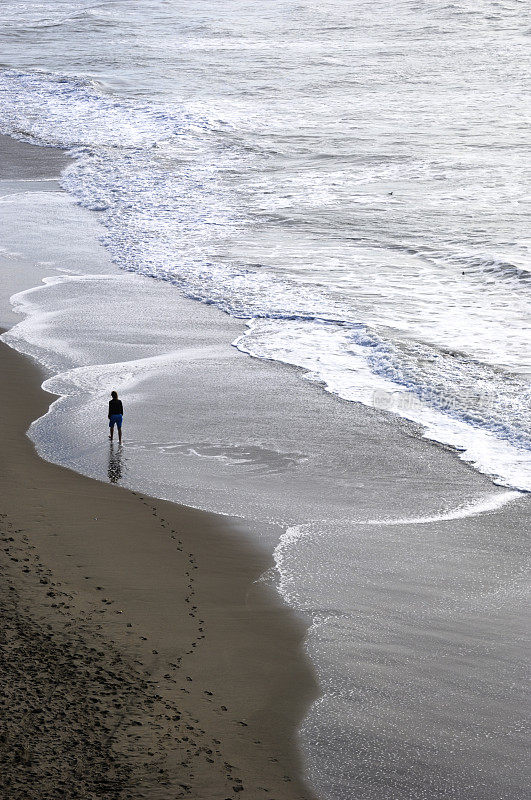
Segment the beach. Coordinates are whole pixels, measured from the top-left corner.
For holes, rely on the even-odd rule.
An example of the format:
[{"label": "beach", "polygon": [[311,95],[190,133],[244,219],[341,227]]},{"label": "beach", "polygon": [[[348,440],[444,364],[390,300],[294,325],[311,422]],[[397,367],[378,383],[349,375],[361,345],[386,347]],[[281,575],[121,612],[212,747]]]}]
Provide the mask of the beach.
[{"label": "beach", "polygon": [[[291,368],[253,359],[222,345],[242,328],[216,311],[179,298],[179,329],[171,364],[179,364],[177,406],[180,444],[157,444],[156,430],[143,429],[141,448],[135,427],[150,425],[152,397],[165,398],[159,383],[130,386],[123,449],[106,441],[104,402],[94,388],[103,366],[88,367],[89,391],[57,398],[40,387],[68,383],[2,343],[2,523],[6,629],[4,648],[9,724],[2,744],[8,768],[3,775],[5,797],[24,797],[37,780],[40,797],[93,797],[302,798],[348,796],[353,790],[363,797],[524,797],[523,743],[519,721],[525,671],[526,495],[497,487],[457,459],[453,452],[421,439],[414,427],[399,429],[391,418],[325,394]],[[54,247],[46,226],[63,224],[65,249],[103,269],[96,245],[79,236],[75,242],[61,218],[64,196],[51,178],[57,170],[58,151],[9,143],[9,191],[24,189],[25,203],[58,203],[59,216],[22,230],[29,253]],[[54,262],[37,263],[8,249],[12,291],[28,289]],[[224,508],[222,516],[151,497],[141,486],[160,486],[162,495]],[[85,323],[82,294],[69,304],[66,325]],[[62,324],[56,312],[34,327],[44,343],[48,326]],[[253,447],[242,445],[242,429],[259,434]],[[13,324],[21,316],[4,305],[3,324]],[[21,163],[33,184],[15,182]],[[120,320],[120,301],[116,301],[113,320]],[[122,295],[130,305],[125,275]],[[96,358],[105,351],[91,342]],[[50,460],[72,465],[81,475]]]},{"label": "beach", "polygon": [[[2,464],[0,468],[3,632],[1,644],[4,729],[1,741],[2,773],[0,791],[4,798],[109,798],[277,798],[314,798],[303,778],[297,735],[304,713],[318,692],[315,674],[302,646],[308,624],[284,605],[275,590],[259,579],[273,564],[271,553],[257,543],[263,535],[279,537],[279,526],[206,513],[121,488],[121,449],[105,440],[105,418],[100,438],[106,455],[105,484],[43,460],[26,434],[31,423],[43,415],[56,398],[40,388],[46,375],[40,366],[0,342]],[[0,176],[4,193],[60,192],[56,177],[69,160],[59,149],[33,147],[2,136],[3,161]],[[16,258],[3,264],[3,324],[16,321],[6,296],[34,281],[39,267]],[[35,233],[49,237],[45,223]]]},{"label": "beach", "polygon": [[[527,55],[520,3],[472,7],[463,0],[450,4],[305,4],[126,3],[121,0],[30,0],[4,4],[0,29],[0,396],[0,519],[2,711],[0,793],[3,798],[274,800],[526,800],[528,793],[526,697],[529,659],[530,402],[528,185],[522,103]],[[113,389],[124,406],[123,448],[108,438],[107,407]]]},{"label": "beach", "polygon": [[304,629],[257,578],[268,566],[267,556],[251,545],[242,523],[197,512],[86,478],[41,460],[24,434],[31,419],[45,411],[50,400],[40,388],[42,380],[37,369],[5,345],[1,345],[3,458],[1,468],[3,605],[8,615],[1,649],[5,684],[2,797],[89,797],[217,797],[312,798],[301,779],[295,735],[306,706],[316,693],[315,679],[301,648]]}]

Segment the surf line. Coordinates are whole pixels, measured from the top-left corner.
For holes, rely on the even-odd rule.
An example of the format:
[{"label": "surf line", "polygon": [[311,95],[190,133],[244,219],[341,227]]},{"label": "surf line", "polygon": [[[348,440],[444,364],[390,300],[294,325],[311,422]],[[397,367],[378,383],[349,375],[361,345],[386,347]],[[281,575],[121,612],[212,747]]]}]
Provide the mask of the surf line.
[{"label": "surf line", "polygon": [[[429,516],[391,519],[349,520],[355,525],[391,526],[413,524],[426,524],[466,518],[497,510],[523,496],[528,493],[513,490],[497,493],[488,496],[465,504],[445,512]],[[321,522],[330,523],[334,520],[313,520],[288,527],[281,536],[277,545],[273,552],[274,566],[262,574],[255,582],[263,581],[268,582],[274,579],[275,572],[278,577],[277,591],[286,602],[292,603],[298,600],[290,589],[291,574],[286,565],[287,553],[294,548],[301,539],[318,534],[314,527]]]},{"label": "surf line", "polygon": [[466,518],[497,510],[523,496],[525,493],[514,490],[498,493],[473,501],[445,512],[429,516],[392,519],[373,519],[362,522],[358,522],[355,524],[377,525],[386,526],[412,524],[425,524]]}]

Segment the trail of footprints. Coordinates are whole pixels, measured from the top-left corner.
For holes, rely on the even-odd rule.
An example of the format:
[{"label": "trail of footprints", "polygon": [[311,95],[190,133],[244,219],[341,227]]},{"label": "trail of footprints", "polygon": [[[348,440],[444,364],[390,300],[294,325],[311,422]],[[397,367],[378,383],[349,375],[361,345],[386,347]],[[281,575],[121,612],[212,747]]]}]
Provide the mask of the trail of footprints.
[{"label": "trail of footprints", "polygon": [[[181,737],[183,742],[187,743],[189,747],[186,751],[187,758],[180,762],[182,767],[190,768],[192,763],[191,758],[200,756],[203,752],[206,762],[212,764],[216,763],[214,756],[221,760],[222,754],[219,748],[221,741],[216,739],[211,740],[212,747],[200,747],[194,739],[195,735],[205,736],[205,730],[195,726],[199,724],[199,720],[184,712],[189,722],[184,727],[187,733]],[[189,645],[190,649],[184,651],[184,655],[189,656],[194,654],[200,641],[205,638],[205,621],[198,616],[198,607],[194,603],[195,591],[194,586],[195,580],[191,572],[198,569],[193,552],[186,554],[189,565],[189,569],[185,571],[188,592],[184,601],[190,606],[189,616],[198,620],[197,634],[195,638]],[[137,495],[142,503],[147,507],[151,509],[152,515],[159,518],[161,526],[169,531],[170,538],[175,541],[177,550],[183,553],[183,541],[177,537],[177,533],[164,518],[159,517],[156,507],[150,505],[141,497]],[[232,789],[237,793],[243,790],[243,780],[232,773],[236,768],[228,762],[223,762],[227,781],[233,784]],[[170,661],[169,665],[172,669],[177,670],[182,668],[183,657],[178,657],[175,664]],[[207,690],[203,691],[205,701],[212,702],[213,693]],[[191,786],[182,785],[186,795],[191,793]],[[180,691],[190,695],[190,690],[184,686],[180,686]],[[170,675],[166,673],[165,678],[174,683],[178,682]],[[186,681],[190,683],[194,681],[190,676],[186,676]],[[220,710],[227,711],[226,707],[222,706]],[[189,776],[193,779],[193,773]]]},{"label": "trail of footprints", "polygon": [[[192,766],[191,759],[203,754],[207,763],[217,764],[223,773],[232,791],[237,796],[246,789],[242,778],[237,775],[238,768],[223,758],[220,739],[211,738],[209,747],[199,746],[193,737],[198,734],[202,737],[206,732],[197,726],[199,721],[186,712],[182,712],[188,719],[189,724],[185,725],[185,730],[190,733],[181,738],[191,746],[186,752],[188,757],[181,762],[182,766],[188,768]],[[198,608],[194,601],[195,595],[193,571],[199,569],[193,553],[189,552],[186,555],[189,567],[185,572],[188,592],[184,601],[190,606],[189,616],[198,620],[197,635],[189,645],[190,649],[184,651],[184,656],[191,656],[195,654],[200,643],[206,637],[205,620],[200,618]],[[156,506],[151,505],[148,501],[137,493],[132,492],[151,511],[152,515],[158,518],[161,526],[168,531],[170,538],[176,542],[176,549],[184,553],[184,545],[182,540],[178,538],[178,533],[167,520],[159,515]],[[275,800],[267,787],[255,787],[266,800]],[[206,689],[202,691],[204,701],[215,704],[214,693]],[[221,715],[228,714],[229,710],[226,705],[213,706],[214,713]],[[175,662],[168,665],[176,671],[183,667],[183,657],[178,657]],[[248,724],[240,720],[233,720],[233,724],[246,728]],[[192,793],[192,787],[183,785],[184,796]],[[182,685],[179,691],[190,695],[190,690]],[[165,679],[178,683],[171,675],[165,674]],[[253,739],[253,745],[261,746],[261,740]],[[185,679],[188,684],[193,682],[193,678],[187,675]],[[282,778],[286,782],[290,782],[291,778],[287,774]],[[278,763],[278,759],[271,756],[270,761]],[[228,797],[224,800],[234,800],[234,796]]]},{"label": "trail of footprints", "polygon": [[[8,708],[3,740],[5,761],[0,783],[10,788],[7,796],[15,800],[28,797],[28,787],[38,788],[40,799],[98,796],[105,800],[116,798],[119,791],[142,784],[161,788],[169,785],[169,777],[164,765],[164,750],[158,747],[156,752],[139,742],[140,736],[128,732],[138,722],[135,717],[148,718],[157,701],[152,682],[141,677],[136,668],[100,634],[101,626],[79,618],[79,609],[68,611],[75,601],[73,596],[60,589],[61,585],[44,565],[22,530],[15,530],[4,513],[0,517],[3,586],[12,600],[6,602],[9,635],[2,640],[0,646],[5,669],[9,676],[3,701]],[[28,591],[43,592],[39,603],[23,601]],[[27,579],[22,585],[14,573],[19,566]],[[43,620],[40,610],[46,607],[55,611],[46,613]],[[58,741],[68,742],[65,748]]]},{"label": "trail of footprints", "polygon": [[[236,766],[225,759],[221,750],[222,742],[216,738],[209,738],[208,743],[203,742],[207,732],[199,726],[200,721],[169,698],[156,693],[146,701],[149,706],[162,705],[162,709],[154,715],[152,725],[162,730],[160,744],[163,749],[175,749],[175,744],[180,745],[181,765],[189,782],[181,782],[175,798],[189,797],[193,795],[194,774],[193,770],[194,758],[203,757],[208,764],[216,766],[225,777],[228,794],[223,800],[233,800],[240,797],[240,793],[252,788],[245,786]],[[162,676],[169,683],[179,685],[179,692],[190,695],[189,685],[194,681],[188,674],[180,683],[175,676],[183,669],[185,657],[193,656],[206,636],[205,620],[200,617],[198,607],[195,601],[195,580],[193,574],[198,568],[194,554],[189,552],[185,554],[189,567],[184,573],[187,580],[187,593],[184,601],[189,607],[188,615],[197,621],[196,635],[182,655],[167,664],[171,671]],[[44,567],[38,555],[34,552],[32,564],[29,555],[21,559],[11,554],[15,537],[7,536],[1,538],[8,546],[3,549],[13,562],[20,562],[23,573],[35,572],[46,591],[46,597],[54,601],[48,604],[60,613],[68,613],[72,597],[60,589],[61,583],[52,580],[52,572]],[[132,492],[152,513],[175,542],[177,551],[185,553],[183,541],[167,520],[159,516],[157,508],[137,493]],[[205,688],[202,692],[202,700],[211,704],[213,713],[220,715],[230,714],[226,705],[217,705],[214,693]],[[258,786],[252,796],[275,800],[267,787]],[[112,609],[102,607],[80,612],[86,618],[91,618],[95,612],[104,613]],[[113,605],[113,601],[104,596],[100,602],[106,607]],[[142,740],[141,734],[127,733],[127,739]],[[131,728],[142,726],[142,722],[132,719],[128,722]],[[27,551],[36,549],[29,543],[27,537],[22,538]],[[245,728],[248,724],[240,720],[232,720],[233,724]],[[252,743],[259,748],[262,741],[253,738]],[[279,759],[270,756],[268,761],[278,763]],[[286,783],[292,780],[287,774],[282,778]],[[75,626],[74,620],[66,623],[65,627]],[[104,587],[96,586],[96,590],[104,592]],[[137,666],[144,666],[143,662],[135,660]],[[140,635],[140,640],[147,641],[147,637]],[[148,670],[144,670],[144,677],[150,674]],[[156,756],[149,749],[147,755]],[[152,655],[158,655],[157,650],[152,650]],[[97,630],[101,630],[102,625],[96,625]],[[84,576],[86,580],[91,580],[91,576]],[[155,680],[146,683],[156,685]],[[0,514],[6,524],[5,515]]]}]

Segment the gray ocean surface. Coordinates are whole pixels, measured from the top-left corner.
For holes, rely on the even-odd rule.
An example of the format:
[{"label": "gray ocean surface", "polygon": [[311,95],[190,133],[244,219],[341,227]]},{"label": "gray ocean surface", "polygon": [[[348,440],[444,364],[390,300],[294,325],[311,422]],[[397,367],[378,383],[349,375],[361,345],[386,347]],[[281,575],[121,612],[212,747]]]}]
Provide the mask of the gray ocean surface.
[{"label": "gray ocean surface", "polygon": [[340,2],[314,3],[74,2],[2,3],[1,125],[4,132],[73,149],[77,157],[62,183],[85,207],[99,211],[112,257],[121,268],[176,283],[188,294],[249,320],[249,330],[237,345],[251,354],[302,366],[332,391],[345,398],[380,407],[423,424],[428,436],[460,449],[463,458],[509,487],[530,489],[531,398],[529,388],[531,278],[527,227],[530,177],[525,91],[529,73],[529,10],[524,2]]},{"label": "gray ocean surface", "polygon": [[[520,519],[531,484],[530,326],[529,137],[526,127],[530,15],[524,2],[280,2],[152,2],[46,0],[42,2],[3,2],[0,7],[0,131],[29,143],[58,145],[72,156],[57,192],[51,186],[4,186],[0,202],[5,231],[0,245],[1,266],[24,263],[39,285],[13,298],[14,309],[26,317],[4,338],[41,361],[50,373],[46,386],[62,397],[31,432],[40,454],[81,471],[215,511],[284,521],[287,531],[275,548],[275,582],[284,598],[313,621],[307,644],[324,692],[300,732],[308,776],[324,800],[522,800],[528,793],[524,766],[525,596],[527,552]],[[133,435],[123,454],[101,455],[97,418],[111,383],[127,396]],[[470,466],[445,477],[443,455],[435,457],[421,436],[449,446]],[[298,365],[316,386],[297,388],[301,381],[261,361]],[[323,391],[368,406],[369,422]],[[374,449],[359,457],[360,431]],[[179,409],[196,386],[196,407]],[[279,377],[278,409],[268,400]],[[167,430],[177,407],[180,431]],[[155,392],[158,414],[145,415]]]}]

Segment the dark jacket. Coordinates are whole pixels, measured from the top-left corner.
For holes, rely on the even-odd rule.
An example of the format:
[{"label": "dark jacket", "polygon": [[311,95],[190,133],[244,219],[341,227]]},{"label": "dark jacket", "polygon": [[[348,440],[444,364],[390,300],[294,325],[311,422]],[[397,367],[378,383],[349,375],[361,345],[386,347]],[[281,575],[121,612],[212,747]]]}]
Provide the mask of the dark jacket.
[{"label": "dark jacket", "polygon": [[112,415],[123,414],[123,408],[122,403],[120,399],[111,399],[109,402],[109,408],[108,417],[110,418]]}]

